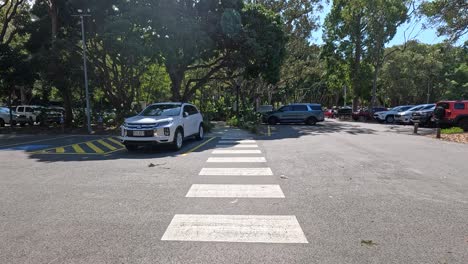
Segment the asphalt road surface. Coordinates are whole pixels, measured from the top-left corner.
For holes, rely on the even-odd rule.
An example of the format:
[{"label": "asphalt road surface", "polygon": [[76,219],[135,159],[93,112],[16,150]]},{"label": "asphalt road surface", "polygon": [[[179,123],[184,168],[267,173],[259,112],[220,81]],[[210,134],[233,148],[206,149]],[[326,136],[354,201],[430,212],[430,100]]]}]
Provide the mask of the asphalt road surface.
[{"label": "asphalt road surface", "polygon": [[145,150],[130,154],[110,136],[20,136],[0,135],[0,263],[278,263],[468,263],[468,145],[440,141],[424,136],[413,136],[411,127],[327,121],[316,126],[290,125],[264,126],[262,136],[255,136],[236,129],[220,128],[203,141],[188,140],[182,151],[172,152],[166,149]]}]

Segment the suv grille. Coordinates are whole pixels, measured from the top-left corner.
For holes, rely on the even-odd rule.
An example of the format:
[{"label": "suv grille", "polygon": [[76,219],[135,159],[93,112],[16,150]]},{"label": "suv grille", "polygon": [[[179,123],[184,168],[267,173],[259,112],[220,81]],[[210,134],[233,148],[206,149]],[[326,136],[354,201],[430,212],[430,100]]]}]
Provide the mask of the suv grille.
[{"label": "suv grille", "polygon": [[156,123],[140,124],[132,123],[128,123],[127,126],[130,129],[151,129],[153,128],[158,124]]}]

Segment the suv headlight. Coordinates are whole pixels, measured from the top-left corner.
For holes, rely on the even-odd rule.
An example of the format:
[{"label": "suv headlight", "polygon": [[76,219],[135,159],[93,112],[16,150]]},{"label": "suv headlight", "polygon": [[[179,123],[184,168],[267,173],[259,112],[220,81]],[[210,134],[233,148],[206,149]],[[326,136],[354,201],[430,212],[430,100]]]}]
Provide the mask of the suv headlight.
[{"label": "suv headlight", "polygon": [[157,123],[156,127],[161,127],[170,126],[172,123],[172,121],[165,121]]}]

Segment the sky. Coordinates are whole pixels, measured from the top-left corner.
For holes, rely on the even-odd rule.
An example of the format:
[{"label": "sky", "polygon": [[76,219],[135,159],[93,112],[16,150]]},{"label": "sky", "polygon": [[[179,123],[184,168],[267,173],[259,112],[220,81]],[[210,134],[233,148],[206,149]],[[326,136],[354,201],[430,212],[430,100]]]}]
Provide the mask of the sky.
[{"label": "sky", "polygon": [[[398,29],[396,34],[390,42],[385,45],[388,47],[405,43],[405,34],[407,39],[410,38],[418,41],[422,43],[433,44],[443,42],[446,38],[437,36],[437,32],[435,28],[423,29],[423,21],[417,21],[419,22],[414,22],[402,24]],[[314,32],[313,31],[311,42],[318,44],[323,44],[322,37],[323,33],[321,28]],[[331,2],[329,5],[325,4],[322,12],[319,16],[320,20],[320,24],[322,24],[331,7]]]}]

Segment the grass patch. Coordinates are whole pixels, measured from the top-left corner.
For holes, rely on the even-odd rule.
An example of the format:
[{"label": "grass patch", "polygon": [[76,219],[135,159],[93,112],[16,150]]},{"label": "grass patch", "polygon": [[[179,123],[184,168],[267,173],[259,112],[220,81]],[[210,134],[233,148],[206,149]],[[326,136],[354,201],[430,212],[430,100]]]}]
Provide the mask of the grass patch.
[{"label": "grass patch", "polygon": [[443,129],[441,130],[441,134],[455,134],[464,133],[463,129],[458,127],[451,127],[453,128],[449,128]]}]

